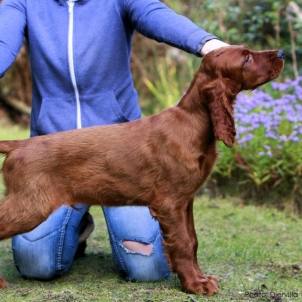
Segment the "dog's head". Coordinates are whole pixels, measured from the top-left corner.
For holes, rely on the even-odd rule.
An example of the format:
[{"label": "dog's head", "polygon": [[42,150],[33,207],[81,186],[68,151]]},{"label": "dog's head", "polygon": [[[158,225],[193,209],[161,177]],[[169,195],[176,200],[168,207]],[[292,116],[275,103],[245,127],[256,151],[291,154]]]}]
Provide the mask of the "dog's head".
[{"label": "dog's head", "polygon": [[238,93],[243,90],[252,90],[278,77],[282,70],[284,65],[284,56],[282,50],[254,51],[243,46],[228,46],[212,51],[204,57],[199,71],[207,77],[206,96],[206,102],[209,108],[214,130],[215,139],[224,141],[225,146],[232,147],[235,140],[236,130],[233,115],[233,104]]}]

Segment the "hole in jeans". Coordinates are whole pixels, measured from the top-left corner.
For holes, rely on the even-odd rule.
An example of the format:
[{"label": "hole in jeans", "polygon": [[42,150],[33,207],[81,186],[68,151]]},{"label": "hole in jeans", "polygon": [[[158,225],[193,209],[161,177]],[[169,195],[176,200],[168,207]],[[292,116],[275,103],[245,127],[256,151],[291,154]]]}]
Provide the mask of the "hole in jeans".
[{"label": "hole in jeans", "polygon": [[141,254],[149,256],[153,251],[153,245],[150,244],[142,243],[134,241],[123,241],[123,243],[124,247],[133,252],[141,253]]}]

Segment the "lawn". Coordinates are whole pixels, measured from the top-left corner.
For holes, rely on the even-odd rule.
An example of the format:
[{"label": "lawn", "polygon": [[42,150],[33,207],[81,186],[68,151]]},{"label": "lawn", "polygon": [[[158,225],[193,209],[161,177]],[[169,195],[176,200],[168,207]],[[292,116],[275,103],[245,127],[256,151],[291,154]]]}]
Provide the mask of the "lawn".
[{"label": "lawn", "polygon": [[[8,281],[8,289],[0,291],[0,301],[12,302],[21,301],[140,301],[144,302],[171,301],[279,301],[302,301],[302,256],[301,219],[293,215],[287,215],[274,209],[250,206],[242,206],[240,200],[228,198],[222,199],[210,199],[207,195],[197,196],[194,207],[195,224],[199,241],[198,258],[200,266],[205,273],[216,275],[220,282],[220,294],[209,298],[181,292],[180,284],[176,275],[172,275],[167,281],[152,283],[132,283],[124,281],[118,273],[113,262],[104,218],[100,207],[92,207],[91,211],[96,223],[96,228],[88,240],[88,247],[86,251],[86,257],[74,261],[70,271],[61,277],[52,281],[46,282],[27,280],[23,279],[14,267],[13,259],[9,240],[0,243],[0,274]],[[16,138],[28,136],[28,132],[15,129],[0,133],[0,140],[8,136]]]}]

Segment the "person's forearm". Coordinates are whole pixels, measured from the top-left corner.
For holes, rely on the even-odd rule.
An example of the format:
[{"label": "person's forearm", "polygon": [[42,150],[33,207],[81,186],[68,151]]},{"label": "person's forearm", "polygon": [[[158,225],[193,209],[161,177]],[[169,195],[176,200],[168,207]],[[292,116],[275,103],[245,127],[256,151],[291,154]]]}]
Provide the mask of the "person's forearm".
[{"label": "person's forearm", "polygon": [[130,20],[135,29],[142,34],[159,42],[163,42],[170,45],[194,54],[200,57],[201,53],[201,49],[204,49],[205,44],[208,40],[217,39],[217,37],[205,31],[204,29],[200,28],[187,18],[176,13],[160,1],[148,0],[141,1],[131,0],[125,0],[123,8],[126,15]]},{"label": "person's forearm", "polygon": [[18,54],[24,40],[24,30],[26,23],[26,15],[25,11],[24,0],[11,0],[9,1],[3,0],[0,6],[0,77],[2,77],[6,71],[11,65]]}]

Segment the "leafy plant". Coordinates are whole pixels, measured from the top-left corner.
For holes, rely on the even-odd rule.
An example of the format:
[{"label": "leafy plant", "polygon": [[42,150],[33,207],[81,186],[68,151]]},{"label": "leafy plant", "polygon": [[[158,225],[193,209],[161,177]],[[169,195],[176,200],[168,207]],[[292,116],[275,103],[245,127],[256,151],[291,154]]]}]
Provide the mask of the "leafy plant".
[{"label": "leafy plant", "polygon": [[[301,85],[302,79],[301,77],[296,80],[288,80],[283,83],[278,83],[274,82],[269,84],[276,98],[261,90],[256,90],[251,95],[241,93],[237,99],[237,103],[235,109],[235,113],[237,128],[237,143],[233,149],[228,149],[221,145],[221,149],[223,160],[219,161],[214,174],[225,179],[228,178],[242,185],[243,188],[252,187],[258,198],[262,197],[269,190],[275,191],[282,195],[300,194],[299,185],[302,179],[302,90]],[[227,175],[224,171],[228,171]]]},{"label": "leafy plant", "polygon": [[[192,80],[191,79],[194,72],[194,66],[193,68],[194,61],[191,56],[186,56],[182,54],[176,50],[177,51],[168,52],[163,59],[158,60],[157,66],[158,78],[152,81],[147,77],[142,78],[146,86],[152,94],[156,101],[156,104],[154,104],[155,112],[158,112],[164,109],[175,106],[190,84],[188,80],[183,80],[186,79]],[[184,74],[188,74],[187,78],[183,78]],[[178,64],[181,62],[187,64]]]}]

